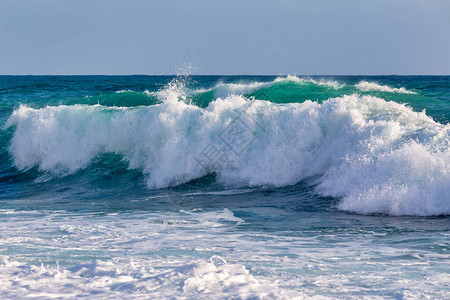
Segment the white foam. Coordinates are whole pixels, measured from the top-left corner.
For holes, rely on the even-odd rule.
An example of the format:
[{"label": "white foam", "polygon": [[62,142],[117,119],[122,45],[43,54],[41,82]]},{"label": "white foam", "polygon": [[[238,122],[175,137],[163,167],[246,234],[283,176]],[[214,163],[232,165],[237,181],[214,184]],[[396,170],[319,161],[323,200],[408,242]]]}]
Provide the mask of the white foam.
[{"label": "white foam", "polygon": [[[242,299],[270,297],[275,298],[286,293],[267,277],[255,277],[244,264],[237,262],[228,262],[220,256],[204,254],[216,250],[192,250],[198,248],[206,248],[213,241],[221,227],[217,226],[211,227],[211,223],[222,223],[223,230],[230,230],[230,224],[240,224],[241,220],[226,210],[213,212],[189,211],[176,213],[170,212],[150,212],[102,216],[74,215],[66,212],[52,213],[41,211],[20,212],[20,216],[9,215],[3,231],[6,235],[16,235],[14,242],[10,237],[0,237],[0,244],[14,246],[14,253],[22,259],[0,255],[0,299],[29,297],[52,298],[90,298],[94,297],[123,299],[148,298],[238,298]],[[38,262],[43,258],[47,262],[50,258],[57,265]],[[170,248],[173,252],[164,257],[159,256]],[[62,266],[58,264],[58,259],[62,259]],[[186,230],[191,230],[189,235]]]},{"label": "white foam", "polygon": [[[36,166],[43,171],[60,177],[87,167],[96,156],[107,151],[122,155],[131,168],[141,169],[146,176],[149,189],[172,185],[176,177],[180,183],[205,175],[209,172],[216,172],[220,181],[230,186],[290,185],[312,176],[319,176],[317,192],[323,195],[342,198],[339,208],[362,213],[377,213],[421,215],[450,214],[450,165],[449,134],[450,126],[436,123],[423,112],[418,113],[403,105],[368,96],[346,96],[318,103],[310,101],[281,105],[263,101],[249,101],[240,96],[230,96],[224,99],[218,98],[204,109],[178,101],[182,96],[174,89],[166,91],[164,103],[146,107],[132,108],[116,108],[80,105],[51,107],[35,109],[21,105],[10,117],[4,128],[15,127],[10,149],[15,164],[21,171]],[[252,141],[238,156],[221,138],[229,125],[236,121],[246,124]],[[212,160],[202,167],[197,161],[211,143],[234,162],[224,169]]]},{"label": "white foam", "polygon": [[[2,222],[1,248],[11,257],[0,255],[0,299],[35,297],[42,298],[93,298],[136,299],[149,298],[214,299],[223,298],[244,299],[267,298],[272,299],[317,298],[322,299],[353,298],[419,295],[423,298],[448,299],[450,278],[441,263],[448,259],[448,236],[445,220],[428,222],[418,219],[401,222],[385,219],[388,224],[381,226],[345,226],[347,222],[341,219],[343,227],[320,219],[297,220],[300,212],[269,207],[238,208],[251,226],[247,226],[228,209],[164,210],[137,210],[110,214],[65,212],[49,210],[29,211],[1,210],[0,215]],[[277,230],[272,226],[278,222],[285,224]],[[306,230],[298,230],[297,222],[302,223]],[[264,223],[270,226],[268,230],[260,230]],[[274,218],[280,221],[271,223]]]},{"label": "white foam", "polygon": [[227,264],[225,260],[216,256],[211,257],[210,261],[202,261],[187,264],[161,272],[155,269],[147,268],[137,268],[131,260],[129,265],[118,264],[111,261],[97,261],[68,268],[29,265],[15,261],[10,261],[8,257],[2,256],[0,264],[0,277],[3,281],[0,285],[0,295],[7,298],[15,297],[63,298],[92,297],[101,293],[102,297],[133,298],[146,296],[159,297],[208,297],[230,297],[244,299],[277,295],[276,285],[268,283],[262,285],[242,264]]},{"label": "white foam", "polygon": [[407,90],[403,87],[397,88],[393,88],[386,85],[382,85],[372,82],[362,81],[357,84],[354,86],[358,89],[362,91],[377,91],[395,93],[412,94],[416,94],[415,92]]}]

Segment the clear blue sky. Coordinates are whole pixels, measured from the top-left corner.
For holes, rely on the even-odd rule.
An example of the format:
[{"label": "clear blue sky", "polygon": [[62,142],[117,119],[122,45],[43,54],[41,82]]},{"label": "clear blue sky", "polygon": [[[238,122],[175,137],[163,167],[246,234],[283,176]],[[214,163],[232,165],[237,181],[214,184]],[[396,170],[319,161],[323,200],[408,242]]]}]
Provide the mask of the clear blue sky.
[{"label": "clear blue sky", "polygon": [[128,0],[0,0],[0,74],[175,74],[179,65],[193,63],[198,74],[450,74],[450,0],[377,0],[371,1],[351,0],[317,0],[311,1],[295,0],[226,0],[164,0],[158,1]]}]

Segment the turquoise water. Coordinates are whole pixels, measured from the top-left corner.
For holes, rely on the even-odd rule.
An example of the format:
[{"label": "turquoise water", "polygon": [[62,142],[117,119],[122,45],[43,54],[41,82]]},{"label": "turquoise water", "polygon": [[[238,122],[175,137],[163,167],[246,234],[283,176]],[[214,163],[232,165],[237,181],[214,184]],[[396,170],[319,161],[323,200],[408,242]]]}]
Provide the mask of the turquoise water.
[{"label": "turquoise water", "polygon": [[315,77],[267,76],[0,76],[1,151],[0,156],[0,217],[2,228],[0,235],[0,294],[4,297],[100,297],[268,298],[319,297],[332,298],[448,298],[450,294],[449,258],[450,200],[450,76],[320,76]]}]

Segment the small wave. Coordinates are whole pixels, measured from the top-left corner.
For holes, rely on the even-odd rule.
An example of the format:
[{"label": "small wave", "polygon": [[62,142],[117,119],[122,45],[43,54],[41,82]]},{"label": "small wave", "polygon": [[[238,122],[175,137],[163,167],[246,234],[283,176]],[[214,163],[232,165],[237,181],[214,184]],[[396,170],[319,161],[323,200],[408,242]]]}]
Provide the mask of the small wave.
[{"label": "small wave", "polygon": [[386,85],[382,85],[372,82],[362,81],[357,84],[354,86],[358,89],[365,92],[370,91],[377,91],[393,93],[412,94],[416,94],[415,92],[407,90],[403,87],[397,88],[390,87]]},{"label": "small wave", "polygon": [[330,87],[335,89],[339,89],[345,86],[344,84],[340,84],[340,83],[336,81],[320,80],[316,80],[309,78],[300,78],[296,76],[290,75],[289,75],[285,77],[279,77],[273,81],[276,82],[294,82],[302,84],[309,83],[311,83],[319,86],[323,86]]},{"label": "small wave", "polygon": [[302,85],[309,84],[320,86],[329,87],[334,89],[338,89],[343,87],[344,85],[340,84],[336,81],[331,81],[321,80],[317,81],[312,79],[308,79],[300,78],[296,76],[289,75],[285,77],[278,77],[272,81],[264,82],[238,83],[231,83],[227,84],[221,83],[210,89],[210,90],[214,91],[214,97],[225,98],[231,95],[247,95],[261,89],[270,87],[279,83],[294,83]]}]

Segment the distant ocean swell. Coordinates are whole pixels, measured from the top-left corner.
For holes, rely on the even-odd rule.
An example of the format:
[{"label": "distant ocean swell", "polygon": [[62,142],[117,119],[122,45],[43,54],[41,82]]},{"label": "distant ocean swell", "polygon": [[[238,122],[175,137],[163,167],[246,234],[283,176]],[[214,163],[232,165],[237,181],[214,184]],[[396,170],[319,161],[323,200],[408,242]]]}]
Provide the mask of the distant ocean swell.
[{"label": "distant ocean swell", "polygon": [[[339,198],[338,209],[360,213],[379,213],[395,215],[435,215],[450,214],[450,159],[449,140],[450,125],[437,122],[422,112],[416,112],[405,105],[383,99],[368,92],[414,95],[414,91],[362,81],[352,87],[334,82],[318,81],[289,77],[267,82],[256,82],[248,84],[220,84],[211,89],[190,90],[175,80],[161,91],[144,93],[134,105],[120,105],[136,92],[122,90],[114,96],[86,100],[99,103],[51,106],[37,109],[22,105],[10,116],[4,128],[13,131],[9,151],[17,168],[24,171],[37,167],[39,171],[57,177],[73,174],[88,167],[94,159],[105,153],[119,154],[131,169],[140,169],[145,175],[148,188],[153,189],[175,185],[215,173],[217,182],[225,186],[242,187],[285,187],[305,180],[314,187],[318,195]],[[292,91],[293,84],[305,88]]]},{"label": "distant ocean swell", "polygon": [[131,90],[119,90],[114,93],[110,93],[92,96],[85,99],[85,103],[93,105],[98,104],[105,106],[115,106],[124,107],[150,105],[160,103],[166,99],[171,93],[175,92],[177,97],[185,102],[202,107],[208,106],[210,102],[218,98],[225,98],[231,95],[241,95],[247,98],[252,97],[261,100],[269,100],[275,103],[295,103],[307,100],[324,100],[334,97],[357,93],[359,94],[378,95],[380,94],[401,97],[407,95],[415,95],[418,93],[402,88],[393,88],[388,86],[362,80],[358,83],[354,85],[350,85],[342,84],[336,81],[329,81],[299,78],[295,76],[288,76],[286,77],[279,77],[272,81],[265,82],[225,83],[219,83],[210,88],[185,88],[190,79],[180,78],[178,77],[171,81],[165,88],[155,92],[150,91],[138,92]]}]

